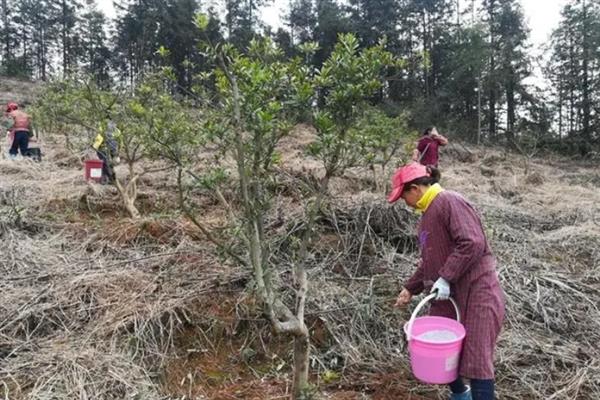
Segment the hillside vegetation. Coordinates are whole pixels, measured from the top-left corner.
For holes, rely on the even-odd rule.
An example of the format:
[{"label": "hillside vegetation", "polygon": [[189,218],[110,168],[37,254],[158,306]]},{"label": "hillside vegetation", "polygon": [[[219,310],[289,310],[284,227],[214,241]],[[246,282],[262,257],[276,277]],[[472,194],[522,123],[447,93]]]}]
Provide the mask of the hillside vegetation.
[{"label": "hillside vegetation", "polygon": [[[79,398],[112,399],[282,399],[290,390],[291,355],[287,337],[274,334],[264,319],[252,291],[246,289],[252,281],[251,272],[232,265],[217,254],[212,243],[177,211],[175,176],[167,171],[146,176],[139,182],[141,220],[128,219],[114,187],[85,183],[80,154],[67,151],[62,137],[50,135],[41,139],[45,155],[42,162],[0,160],[0,266],[4,274],[0,284],[0,396],[11,399],[56,399]],[[442,155],[442,185],[465,194],[482,212],[486,231],[498,259],[500,279],[507,294],[508,312],[498,351],[497,385],[500,399],[596,399],[600,394],[600,310],[600,174],[596,166],[550,156],[533,160],[487,148],[468,148],[452,144]],[[412,378],[401,328],[412,310],[400,311],[391,308],[402,281],[410,275],[416,264],[415,231],[416,216],[401,205],[389,206],[368,169],[354,168],[332,181],[333,199],[321,208],[317,219],[318,240],[313,242],[308,266],[311,280],[307,319],[313,346],[311,381],[317,385],[314,396],[331,399],[444,399],[444,388],[422,386]],[[311,182],[319,173],[318,164],[304,151],[314,137],[312,129],[300,125],[279,145],[284,157],[276,175],[279,188],[272,214],[267,216],[269,231],[282,233],[273,254],[278,260],[277,280],[290,281],[290,267],[286,259],[287,239],[302,217],[297,181]],[[198,189],[194,196],[204,224],[216,228],[223,225],[226,215],[210,191]],[[235,206],[237,194],[232,186],[222,194]]]}]

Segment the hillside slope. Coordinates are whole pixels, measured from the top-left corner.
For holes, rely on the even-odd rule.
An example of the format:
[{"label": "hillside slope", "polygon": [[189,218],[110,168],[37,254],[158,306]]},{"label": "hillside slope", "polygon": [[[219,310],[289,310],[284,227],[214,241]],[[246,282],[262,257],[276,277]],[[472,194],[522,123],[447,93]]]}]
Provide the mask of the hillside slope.
[{"label": "hillside slope", "polygon": [[5,77],[0,75],[0,104],[3,108],[8,102],[16,102],[19,104],[26,105],[31,103],[35,97],[39,87],[38,83],[33,82],[26,80]]},{"label": "hillside slope", "polygon": [[[144,216],[139,222],[127,219],[113,188],[85,184],[80,156],[66,151],[60,139],[48,136],[41,141],[45,154],[43,163],[0,161],[0,265],[4,277],[0,282],[0,395],[12,399],[88,398],[191,399],[281,399],[289,389],[290,352],[289,339],[273,336],[249,290],[250,274],[219,258],[212,247],[175,209],[175,178],[167,172],[141,180],[140,210]],[[442,154],[443,186],[463,193],[482,211],[485,228],[499,261],[499,274],[507,295],[508,313],[498,352],[497,384],[501,399],[594,399],[600,396],[600,228],[600,172],[596,167],[558,158],[537,159],[526,165],[520,157],[493,150],[472,149],[468,162],[462,162],[455,147]],[[391,308],[401,282],[410,275],[417,260],[414,243],[416,216],[401,206],[387,206],[383,193],[374,193],[370,172],[355,168],[333,182],[335,199],[320,217],[319,239],[312,250],[309,320],[314,348],[313,379],[324,398],[338,399],[446,398],[442,388],[421,386],[411,378],[401,327],[410,312]],[[302,214],[294,177],[307,177],[319,167],[303,153],[311,134],[301,126],[286,141],[284,162],[280,176],[281,194],[275,199],[274,231],[285,233]],[[198,192],[197,203],[203,207],[202,221],[218,228],[226,216],[208,192]],[[287,268],[282,251],[282,280],[286,279]],[[224,194],[234,200],[234,190]]]}]

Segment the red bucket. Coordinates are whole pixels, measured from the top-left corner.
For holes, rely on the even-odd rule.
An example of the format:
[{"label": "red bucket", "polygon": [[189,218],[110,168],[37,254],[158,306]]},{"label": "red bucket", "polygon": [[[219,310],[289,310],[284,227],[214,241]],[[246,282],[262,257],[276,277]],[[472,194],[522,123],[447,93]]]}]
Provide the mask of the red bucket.
[{"label": "red bucket", "polygon": [[85,160],[85,177],[86,181],[92,180],[96,182],[100,182],[102,178],[103,160]]}]

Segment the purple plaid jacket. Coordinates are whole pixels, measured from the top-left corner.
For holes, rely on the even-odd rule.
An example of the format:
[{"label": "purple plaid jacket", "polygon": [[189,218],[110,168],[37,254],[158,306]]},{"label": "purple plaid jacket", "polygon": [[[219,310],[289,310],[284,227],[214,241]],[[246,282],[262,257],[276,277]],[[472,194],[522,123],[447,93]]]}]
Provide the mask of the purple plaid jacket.
[{"label": "purple plaid jacket", "polygon": [[[457,301],[461,314],[461,321],[467,330],[460,363],[460,375],[467,378],[484,379],[494,379],[493,361],[496,342],[504,317],[504,295],[499,283],[495,267],[495,261],[486,239],[479,216],[470,204],[460,194],[450,191],[443,191],[433,200],[422,217],[418,230],[421,259],[420,265],[405,286],[414,296],[429,288],[440,276],[451,283],[451,296]],[[456,319],[454,308],[450,301],[439,301],[433,303],[429,314]]]}]

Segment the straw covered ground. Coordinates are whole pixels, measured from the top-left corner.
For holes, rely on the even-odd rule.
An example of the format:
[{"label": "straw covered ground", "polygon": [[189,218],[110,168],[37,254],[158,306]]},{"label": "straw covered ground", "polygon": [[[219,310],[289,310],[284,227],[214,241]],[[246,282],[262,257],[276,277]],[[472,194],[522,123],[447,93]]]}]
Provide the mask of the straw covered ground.
[{"label": "straw covered ground", "polygon": [[[127,218],[112,187],[85,184],[80,156],[66,151],[59,138],[42,138],[43,162],[0,160],[0,397],[7,399],[284,399],[290,388],[291,347],[289,338],[274,336],[263,318],[250,289],[251,275],[223,258],[176,209],[174,177],[165,172],[142,179],[139,207],[143,216],[138,222]],[[600,397],[600,179],[596,165],[553,157],[530,160],[493,150],[454,146],[442,154],[443,186],[464,193],[482,212],[485,228],[498,259],[498,269],[507,297],[508,312],[497,355],[497,385],[500,399],[596,399]],[[382,193],[376,193],[370,172],[355,168],[333,182],[334,198],[319,216],[319,238],[311,249],[309,321],[312,338],[312,380],[317,386],[315,399],[447,399],[445,388],[420,385],[411,376],[401,327],[412,311],[392,309],[395,296],[417,261],[414,214],[401,206],[389,207]],[[312,135],[301,127],[281,146],[286,155],[278,177],[279,188],[269,229],[280,284],[288,282],[290,234],[302,216],[297,179],[309,182],[319,166],[302,151]],[[202,220],[215,228],[222,225],[225,215],[209,192],[198,192],[197,203],[202,206]],[[223,195],[235,199],[232,188]]]}]

